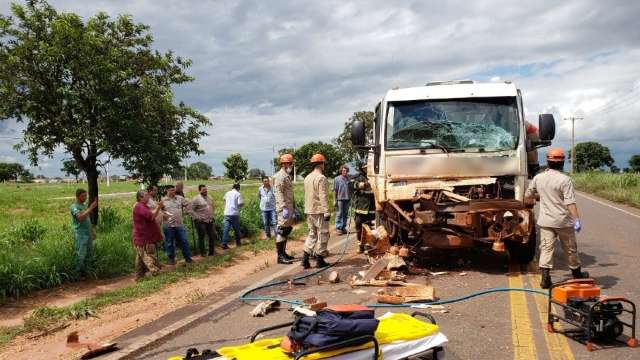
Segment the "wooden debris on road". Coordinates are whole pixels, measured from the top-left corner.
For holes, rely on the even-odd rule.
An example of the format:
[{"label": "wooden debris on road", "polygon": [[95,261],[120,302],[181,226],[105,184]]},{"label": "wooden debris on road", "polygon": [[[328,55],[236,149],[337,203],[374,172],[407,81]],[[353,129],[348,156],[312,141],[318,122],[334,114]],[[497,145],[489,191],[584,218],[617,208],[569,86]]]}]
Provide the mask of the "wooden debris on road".
[{"label": "wooden debris on road", "polygon": [[373,264],[365,274],[362,280],[366,282],[373,280],[377,277],[379,273],[383,271],[387,266],[389,262],[389,258],[381,258],[374,264]]},{"label": "wooden debris on road", "polygon": [[320,302],[313,304],[309,306],[310,309],[314,311],[317,311],[323,309],[327,307],[327,303],[325,302]]},{"label": "wooden debris on road", "polygon": [[100,344],[93,342],[79,342],[79,335],[78,331],[74,331],[69,333],[67,337],[67,347],[77,349],[85,348],[89,350],[82,355],[80,359],[90,359],[106,353],[111,352],[117,349],[117,343],[108,343]]},{"label": "wooden debris on road", "polygon": [[362,241],[368,247],[367,254],[370,256],[377,256],[382,255],[388,251],[390,247],[390,241],[389,236],[386,230],[383,226],[379,226],[375,229],[371,229],[367,224],[363,224],[362,233]]},{"label": "wooden debris on road", "polygon": [[397,269],[406,268],[407,264],[406,263],[400,255],[395,255],[388,253],[381,259],[385,259],[388,260],[386,267],[387,270],[392,270]]},{"label": "wooden debris on road", "polygon": [[334,270],[329,275],[329,283],[333,283],[334,284],[340,282],[340,277],[338,272]]},{"label": "wooden debris on road", "polygon": [[377,295],[377,302],[379,303],[394,304],[401,304],[405,302],[405,300],[403,297],[399,296],[383,294],[379,295]]},{"label": "wooden debris on road", "polygon": [[277,308],[280,306],[280,302],[276,300],[272,300],[274,301],[267,301],[259,303],[250,313],[252,317],[262,317],[266,315],[270,310]]},{"label": "wooden debris on road", "polygon": [[[402,298],[402,302],[427,302],[436,300],[435,296],[435,292],[432,286],[412,283],[405,283],[405,286],[393,287],[389,287],[379,290],[378,300],[380,303],[381,295],[384,301],[397,301]],[[392,298],[384,297],[388,296]]]}]

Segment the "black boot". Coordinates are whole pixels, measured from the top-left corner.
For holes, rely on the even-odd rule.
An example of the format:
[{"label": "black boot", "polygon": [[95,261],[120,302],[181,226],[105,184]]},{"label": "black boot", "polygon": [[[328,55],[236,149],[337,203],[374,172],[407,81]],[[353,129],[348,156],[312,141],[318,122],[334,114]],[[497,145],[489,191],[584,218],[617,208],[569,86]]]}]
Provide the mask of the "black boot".
[{"label": "black boot", "polygon": [[585,271],[586,272],[582,272],[581,267],[579,267],[575,269],[570,270],[574,279],[589,278],[589,273]]},{"label": "black boot", "polygon": [[546,268],[540,268],[541,275],[541,279],[540,286],[543,289],[548,289],[550,288],[552,284],[550,274],[550,269]]},{"label": "black boot", "polygon": [[284,242],[278,242],[276,243],[277,253],[277,263],[280,264],[292,264],[291,260],[287,259],[284,255]]},{"label": "black boot", "polygon": [[311,268],[311,265],[309,260],[311,255],[306,252],[304,252],[302,261],[302,265],[304,269],[308,269]]},{"label": "black boot", "polygon": [[325,262],[323,256],[319,255],[316,255],[316,267],[319,268],[323,268],[329,266],[329,264]]},{"label": "black boot", "polygon": [[283,248],[283,255],[286,259],[291,261],[295,259],[296,258],[292,256],[288,254],[287,255],[286,248],[287,241],[286,240],[282,243],[284,243]]}]

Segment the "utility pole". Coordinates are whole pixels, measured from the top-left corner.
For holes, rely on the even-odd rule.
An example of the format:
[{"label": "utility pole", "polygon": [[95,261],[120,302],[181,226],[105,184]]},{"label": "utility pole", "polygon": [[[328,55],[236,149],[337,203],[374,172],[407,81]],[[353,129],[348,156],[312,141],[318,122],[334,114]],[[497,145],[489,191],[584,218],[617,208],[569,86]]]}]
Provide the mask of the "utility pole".
[{"label": "utility pole", "polygon": [[[294,162],[293,171],[293,183],[295,184],[297,181],[297,172],[296,167]],[[296,149],[296,143],[294,143],[293,148],[293,152],[295,155]]]},{"label": "utility pole", "polygon": [[575,120],[581,120],[584,118],[580,117],[572,117],[568,118],[564,118],[564,120],[570,120],[571,122],[571,161],[570,174],[572,175],[574,174],[575,164]]}]

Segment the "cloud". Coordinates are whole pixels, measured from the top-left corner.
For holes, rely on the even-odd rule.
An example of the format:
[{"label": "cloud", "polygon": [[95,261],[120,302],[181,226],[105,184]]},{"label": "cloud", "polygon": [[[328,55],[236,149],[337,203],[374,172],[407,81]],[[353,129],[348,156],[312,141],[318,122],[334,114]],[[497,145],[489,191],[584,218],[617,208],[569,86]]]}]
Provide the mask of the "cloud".
[{"label": "cloud", "polygon": [[[131,14],[136,20],[150,25],[158,50],[170,50],[194,61],[190,72],[197,80],[176,89],[176,97],[212,116],[213,126],[201,144],[208,154],[200,158],[210,162],[220,173],[220,163],[231,149],[246,153],[250,163],[265,168],[271,156],[269,149],[275,143],[302,143],[313,140],[328,140],[339,133],[342,123],[355,111],[372,109],[389,88],[421,85],[431,80],[466,79],[489,81],[513,80],[523,92],[528,119],[534,119],[540,113],[554,109],[558,119],[558,144],[568,140],[569,122],[560,119],[582,111],[586,120],[576,123],[579,141],[596,139],[611,147],[619,166],[633,150],[628,143],[638,144],[639,124],[631,115],[639,111],[636,103],[590,116],[589,112],[626,96],[640,79],[640,32],[633,31],[640,16],[640,3],[629,2],[616,6],[601,1],[531,2],[525,4],[507,1],[390,2],[386,1],[332,1],[310,2],[280,1],[108,1],[51,1],[58,9],[77,12],[85,18],[100,11]],[[0,3],[0,11],[5,14],[8,5]]]}]

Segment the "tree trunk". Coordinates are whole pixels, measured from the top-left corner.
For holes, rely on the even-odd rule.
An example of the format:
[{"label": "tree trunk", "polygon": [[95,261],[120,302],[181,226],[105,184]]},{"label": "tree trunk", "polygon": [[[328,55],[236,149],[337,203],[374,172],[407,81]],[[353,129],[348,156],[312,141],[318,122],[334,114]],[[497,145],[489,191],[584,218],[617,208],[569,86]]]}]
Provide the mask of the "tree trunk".
[{"label": "tree trunk", "polygon": [[[91,204],[94,199],[98,197],[98,172],[96,164],[89,164],[85,170],[85,173],[87,177],[88,188],[89,198],[88,203]],[[90,217],[92,225],[97,225],[98,219],[98,215],[99,205],[93,211]]]}]

